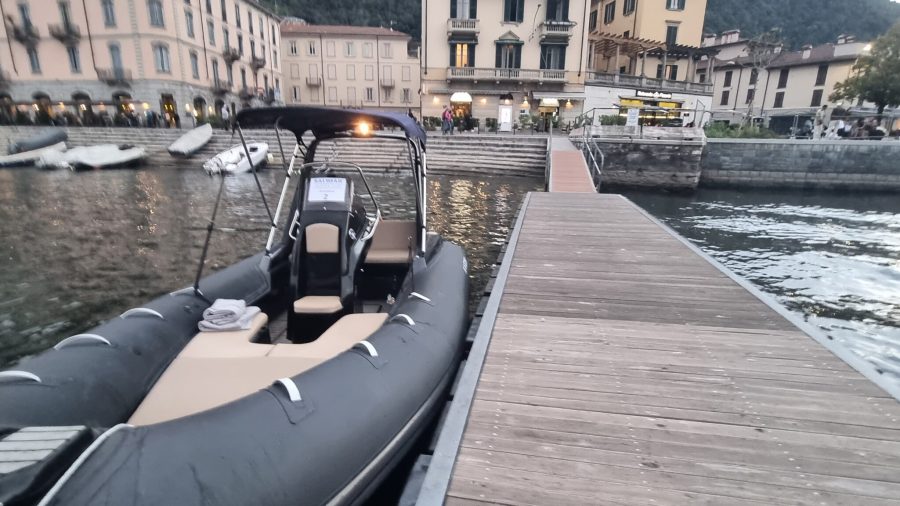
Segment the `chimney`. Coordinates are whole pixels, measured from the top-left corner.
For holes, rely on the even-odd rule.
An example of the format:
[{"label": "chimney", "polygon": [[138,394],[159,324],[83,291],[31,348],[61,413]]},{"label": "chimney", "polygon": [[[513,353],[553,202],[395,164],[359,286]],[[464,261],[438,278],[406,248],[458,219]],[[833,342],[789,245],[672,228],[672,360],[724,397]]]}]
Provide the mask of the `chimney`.
[{"label": "chimney", "polygon": [[734,29],[736,30],[730,30],[723,32],[722,37],[722,43],[725,44],[737,42],[740,38],[740,30]]},{"label": "chimney", "polygon": [[846,43],[851,43],[856,42],[857,38],[853,35],[848,35],[845,37]]},{"label": "chimney", "polygon": [[802,59],[808,59],[810,56],[812,48],[812,45],[807,44],[802,47]]},{"label": "chimney", "polygon": [[702,43],[702,47],[708,47],[716,45],[717,41],[717,37],[715,33],[707,33],[703,35]]},{"label": "chimney", "polygon": [[840,34],[837,38],[837,44],[840,45],[846,43],[846,35],[844,34]]}]

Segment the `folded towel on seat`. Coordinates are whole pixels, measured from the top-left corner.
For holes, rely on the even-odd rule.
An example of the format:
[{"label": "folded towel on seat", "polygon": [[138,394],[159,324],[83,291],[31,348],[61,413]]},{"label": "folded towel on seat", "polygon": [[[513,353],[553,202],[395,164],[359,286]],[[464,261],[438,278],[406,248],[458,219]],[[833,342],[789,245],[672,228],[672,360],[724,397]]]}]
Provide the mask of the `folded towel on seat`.
[{"label": "folded towel on seat", "polygon": [[226,299],[217,299],[210,307],[203,311],[203,317],[206,321],[217,324],[226,324],[236,322],[243,316],[246,311],[247,307],[244,300]]},{"label": "folded towel on seat", "polygon": [[203,332],[246,330],[250,328],[254,317],[260,313],[260,308],[255,306],[246,306],[244,311],[236,320],[226,321],[215,320],[211,321],[207,319],[201,320],[198,324],[199,330]]}]

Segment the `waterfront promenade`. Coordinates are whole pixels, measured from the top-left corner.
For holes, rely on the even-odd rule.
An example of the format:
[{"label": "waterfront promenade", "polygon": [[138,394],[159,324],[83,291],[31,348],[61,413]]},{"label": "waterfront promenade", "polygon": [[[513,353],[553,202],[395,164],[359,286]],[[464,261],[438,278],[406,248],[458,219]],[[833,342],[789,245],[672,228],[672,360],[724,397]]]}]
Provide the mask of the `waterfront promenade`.
[{"label": "waterfront promenade", "polygon": [[[864,361],[837,346],[721,266],[620,195],[596,195],[590,187],[566,187],[579,193],[531,193],[525,200],[447,416],[419,498],[419,504],[870,504],[900,504],[900,410],[896,389]],[[556,163],[552,170],[568,170],[576,178],[581,167]]]}]

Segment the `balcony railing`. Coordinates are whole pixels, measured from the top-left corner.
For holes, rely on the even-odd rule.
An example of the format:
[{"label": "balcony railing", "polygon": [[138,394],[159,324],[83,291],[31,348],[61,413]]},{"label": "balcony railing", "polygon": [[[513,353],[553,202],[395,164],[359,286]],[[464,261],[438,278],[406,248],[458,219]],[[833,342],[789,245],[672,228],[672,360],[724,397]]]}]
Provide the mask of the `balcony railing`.
[{"label": "balcony railing", "polygon": [[256,89],[245,86],[240,89],[238,94],[240,98],[244,99],[248,99],[253,98],[256,94]]},{"label": "balcony railing", "polygon": [[561,39],[568,40],[573,34],[574,23],[567,21],[558,21],[546,20],[541,25],[540,36],[541,40],[552,39]]},{"label": "balcony railing", "polygon": [[221,95],[230,92],[232,88],[232,83],[226,80],[218,78],[214,78],[212,87],[213,93]]},{"label": "balcony railing", "polygon": [[265,57],[259,57],[253,56],[251,59],[251,67],[255,70],[263,69],[266,65],[266,61]]},{"label": "balcony railing", "polygon": [[586,80],[588,84],[602,84],[654,90],[679,91],[708,95],[712,95],[712,83],[697,83],[682,81],[677,81],[646,77],[636,76],[625,74],[614,74],[610,73],[589,71],[586,75]]},{"label": "balcony railing", "polygon": [[64,23],[60,24],[49,25],[49,32],[52,37],[67,45],[77,44],[81,37],[80,28],[70,23]]},{"label": "balcony railing", "polygon": [[544,82],[566,82],[566,70],[544,69],[540,70],[526,69],[488,68],[458,67],[450,67],[448,70],[448,80],[495,81]]},{"label": "balcony railing", "polygon": [[128,85],[132,80],[132,74],[130,69],[114,67],[112,68],[97,68],[98,79],[110,85]]},{"label": "balcony railing", "polygon": [[321,78],[318,76],[309,76],[306,78],[306,82],[308,86],[315,87],[321,86]]},{"label": "balcony railing", "polygon": [[226,47],[223,52],[223,58],[228,65],[229,65],[236,61],[240,59],[241,56],[237,49],[229,47]]},{"label": "balcony railing", "polygon": [[380,81],[381,86],[385,88],[392,88],[396,85],[394,79],[390,78],[381,78]]},{"label": "balcony railing", "polygon": [[38,28],[29,23],[21,25],[11,24],[12,37],[19,42],[28,46],[33,46],[39,41],[40,37]]},{"label": "balcony railing", "polygon": [[464,19],[450,18],[448,21],[448,35],[459,34],[475,34],[479,33],[479,21],[476,19]]}]

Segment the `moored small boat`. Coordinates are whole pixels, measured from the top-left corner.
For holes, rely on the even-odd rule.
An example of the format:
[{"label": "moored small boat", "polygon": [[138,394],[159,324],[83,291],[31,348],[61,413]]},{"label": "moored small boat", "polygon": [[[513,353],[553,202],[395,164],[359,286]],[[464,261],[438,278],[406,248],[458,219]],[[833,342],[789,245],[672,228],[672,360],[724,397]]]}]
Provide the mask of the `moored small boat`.
[{"label": "moored small boat", "polygon": [[31,137],[17,141],[9,146],[9,154],[14,154],[32,151],[58,144],[67,140],[67,134],[65,130],[58,128],[51,128]]},{"label": "moored small boat", "polygon": [[63,152],[55,151],[45,152],[36,163],[37,166],[50,169],[63,168],[74,170],[108,169],[113,168],[138,166],[146,156],[146,151],[142,148],[129,145],[101,144],[103,145],[84,146],[73,148]]},{"label": "moored small boat", "polygon": [[66,150],[66,142],[59,142],[59,143],[31,150],[3,156],[0,156],[0,167],[10,167],[34,165],[41,157],[50,152],[61,153]]},{"label": "moored small boat", "polygon": [[167,150],[172,156],[181,157],[189,157],[197,152],[211,140],[213,133],[212,127],[208,122],[189,131],[168,146]]},{"label": "moored small boat", "polygon": [[[268,153],[268,144],[263,142],[248,142],[246,150],[242,144],[234,146],[216,155],[203,164],[204,169],[211,174],[225,173],[230,174],[234,174],[248,172],[253,168],[258,168],[266,162]],[[247,158],[247,150],[250,154],[250,159]]]}]

